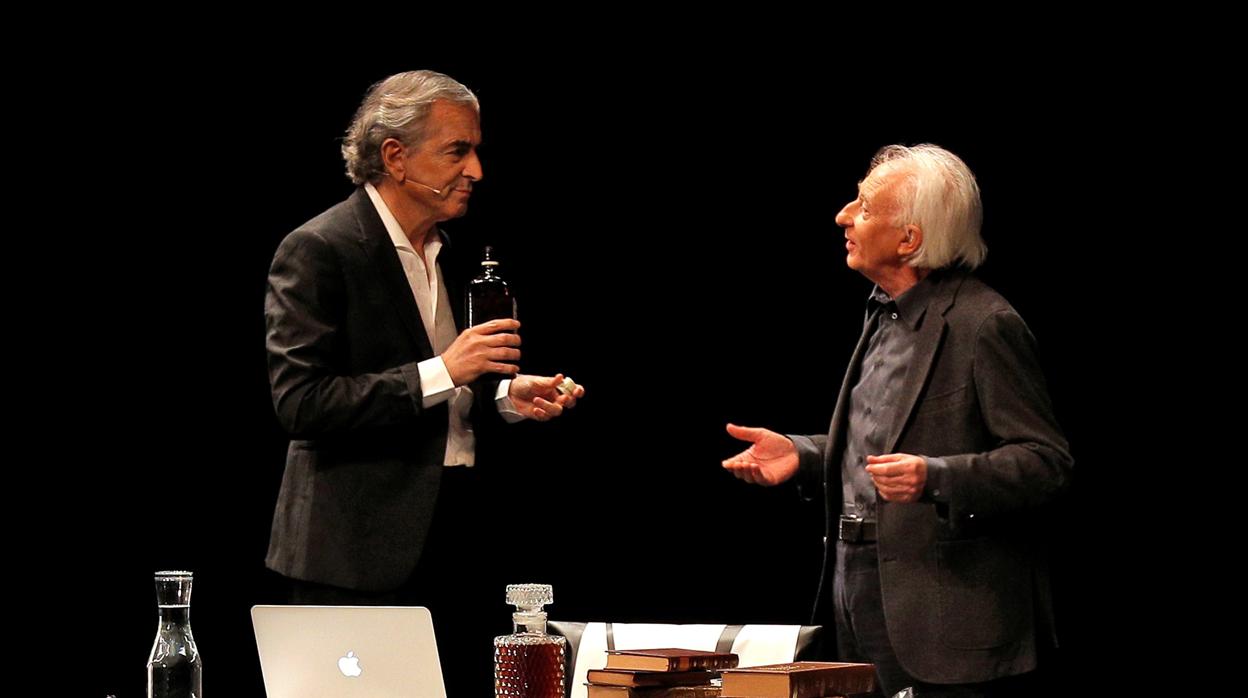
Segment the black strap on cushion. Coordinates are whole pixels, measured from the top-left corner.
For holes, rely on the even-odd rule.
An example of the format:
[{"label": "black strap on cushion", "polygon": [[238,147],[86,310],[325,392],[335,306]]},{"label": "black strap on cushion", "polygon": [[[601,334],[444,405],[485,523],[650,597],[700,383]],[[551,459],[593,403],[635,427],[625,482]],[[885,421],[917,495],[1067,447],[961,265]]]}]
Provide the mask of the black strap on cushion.
[{"label": "black strap on cushion", "polygon": [[743,625],[727,625],[721,634],[716,646],[715,652],[726,653],[731,651],[735,639],[742,629]]}]

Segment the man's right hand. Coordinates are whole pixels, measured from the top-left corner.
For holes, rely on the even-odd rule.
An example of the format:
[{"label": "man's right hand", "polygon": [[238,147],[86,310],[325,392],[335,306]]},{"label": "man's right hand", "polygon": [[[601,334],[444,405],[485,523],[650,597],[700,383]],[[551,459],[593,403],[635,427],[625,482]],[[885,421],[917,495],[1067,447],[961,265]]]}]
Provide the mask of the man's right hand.
[{"label": "man's right hand", "polygon": [[795,446],[791,440],[780,434],[766,429],[745,427],[727,424],[728,433],[738,439],[753,443],[750,447],[741,453],[722,462],[724,468],[738,478],[754,484],[773,486],[785,482],[798,472],[799,457]]},{"label": "man's right hand", "polygon": [[455,386],[470,384],[485,373],[497,373],[511,376],[519,373],[519,367],[514,363],[501,363],[518,361],[521,354],[518,348],[522,342],[517,331],[521,324],[513,319],[501,319],[483,323],[464,330],[440,356]]}]

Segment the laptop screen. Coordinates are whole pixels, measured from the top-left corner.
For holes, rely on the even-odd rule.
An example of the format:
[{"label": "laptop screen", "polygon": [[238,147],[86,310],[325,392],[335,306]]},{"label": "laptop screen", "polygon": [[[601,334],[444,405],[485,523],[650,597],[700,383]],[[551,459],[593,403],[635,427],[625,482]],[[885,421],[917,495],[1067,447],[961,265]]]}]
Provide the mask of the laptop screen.
[{"label": "laptop screen", "polygon": [[430,611],[423,607],[257,606],[252,607],[252,616],[266,692],[269,698],[362,698],[419,697],[446,698]]}]

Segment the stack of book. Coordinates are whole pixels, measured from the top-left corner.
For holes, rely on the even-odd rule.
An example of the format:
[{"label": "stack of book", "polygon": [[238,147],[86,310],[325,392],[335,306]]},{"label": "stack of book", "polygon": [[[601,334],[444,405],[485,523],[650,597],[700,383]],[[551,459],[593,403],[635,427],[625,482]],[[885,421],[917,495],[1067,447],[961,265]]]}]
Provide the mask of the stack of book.
[{"label": "stack of book", "polygon": [[592,670],[587,673],[588,698],[720,698],[720,687],[711,685],[711,680],[717,677],[720,670],[737,667],[738,656],[733,654],[674,648],[608,651],[607,666],[601,670]]},{"label": "stack of book", "polygon": [[722,675],[722,698],[823,698],[845,696],[850,694],[867,693],[874,691],[875,673],[873,664],[804,661],[790,663],[725,670]]}]

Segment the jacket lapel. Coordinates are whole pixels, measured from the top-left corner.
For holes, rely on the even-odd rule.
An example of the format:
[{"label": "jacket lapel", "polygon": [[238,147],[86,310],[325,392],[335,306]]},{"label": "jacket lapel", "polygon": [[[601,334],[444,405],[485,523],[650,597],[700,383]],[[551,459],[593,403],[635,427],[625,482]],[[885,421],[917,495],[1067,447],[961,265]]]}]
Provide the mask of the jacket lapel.
[{"label": "jacket lapel", "polygon": [[351,197],[361,233],[359,241],[377,273],[381,286],[390,298],[390,305],[398,315],[399,319],[416,345],[421,357],[430,357],[434,355],[409,283],[389,234],[366,191],[361,186]]},{"label": "jacket lapel", "polygon": [[907,368],[898,398],[897,418],[891,426],[885,444],[885,453],[894,453],[899,439],[905,427],[911,420],[919,395],[926,384],[936,356],[943,340],[947,325],[943,316],[951,304],[965,276],[955,273],[943,278],[920,319],[920,326],[914,338],[915,352]]}]

